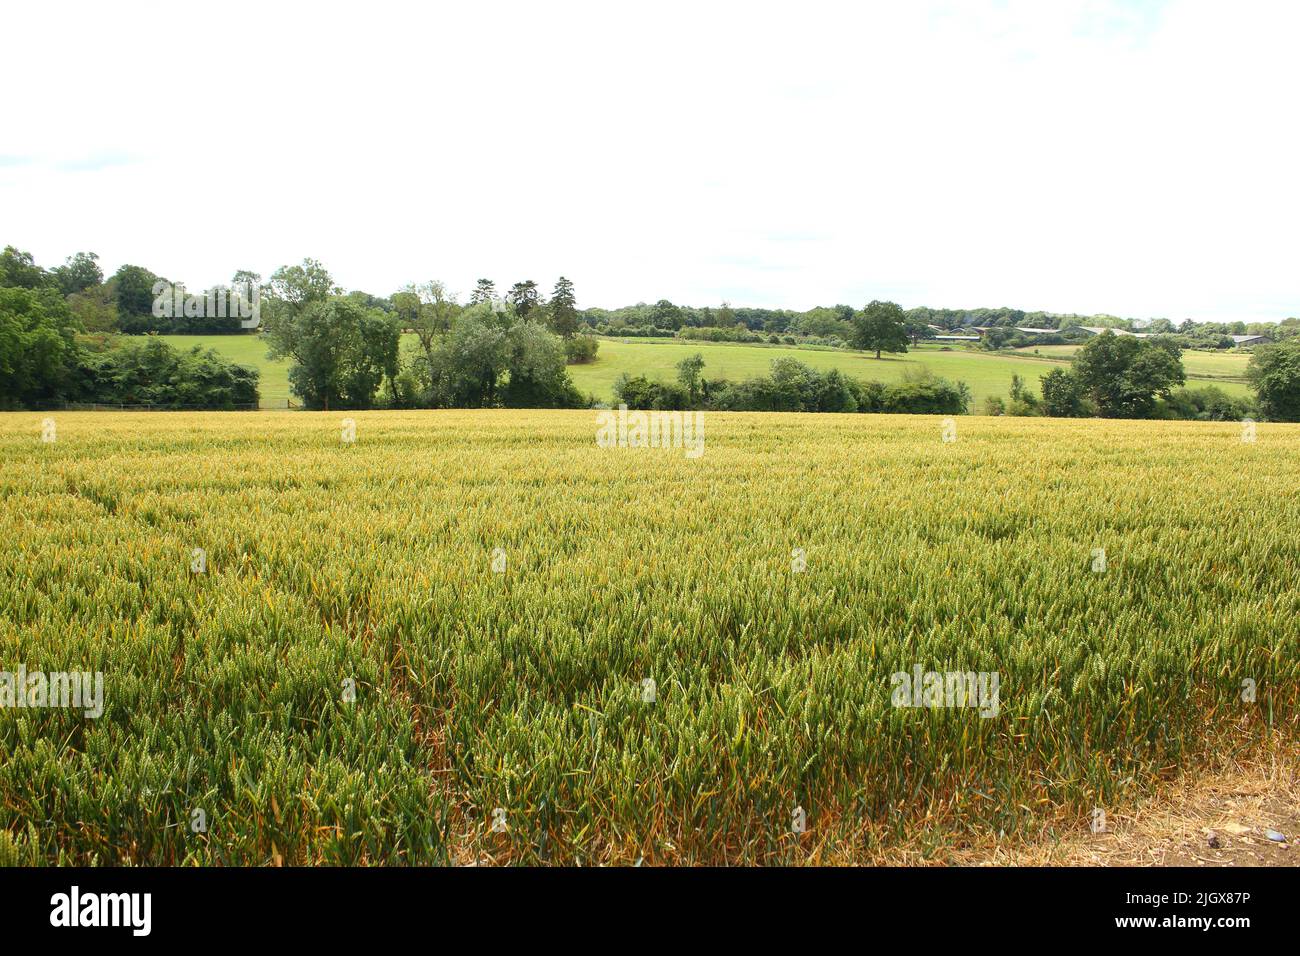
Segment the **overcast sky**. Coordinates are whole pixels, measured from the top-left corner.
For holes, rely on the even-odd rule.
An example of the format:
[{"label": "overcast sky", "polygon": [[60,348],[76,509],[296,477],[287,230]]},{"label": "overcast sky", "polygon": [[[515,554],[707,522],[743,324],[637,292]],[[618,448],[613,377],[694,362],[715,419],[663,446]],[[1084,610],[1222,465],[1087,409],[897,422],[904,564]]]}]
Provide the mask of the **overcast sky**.
[{"label": "overcast sky", "polygon": [[322,259],[341,285],[386,295],[407,282],[439,277],[464,295],[482,275],[504,286],[532,277],[548,292],[560,273],[575,281],[580,306],[614,307],[646,300],[797,308],[891,298],[910,308],[998,306],[1132,316],[1246,321],[1300,315],[1300,3],[1078,0],[918,3],[496,3],[240,5],[214,1],[201,4],[8,4],[0,76],[8,93],[0,133],[0,243],[20,246],[49,267],[78,249],[98,252],[107,273],[127,261],[197,287],[311,257]]}]

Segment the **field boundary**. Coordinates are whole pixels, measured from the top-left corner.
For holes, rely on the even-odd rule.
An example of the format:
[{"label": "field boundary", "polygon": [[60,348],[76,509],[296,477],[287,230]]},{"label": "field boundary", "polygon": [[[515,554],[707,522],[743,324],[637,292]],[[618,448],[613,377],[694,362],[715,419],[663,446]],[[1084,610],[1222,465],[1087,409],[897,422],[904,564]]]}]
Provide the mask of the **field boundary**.
[{"label": "field boundary", "polygon": [[128,411],[177,411],[182,412],[205,411],[258,411],[268,406],[260,403],[241,403],[225,406],[190,405],[132,404],[78,403],[65,403],[56,410],[69,411],[105,411],[109,412]]}]

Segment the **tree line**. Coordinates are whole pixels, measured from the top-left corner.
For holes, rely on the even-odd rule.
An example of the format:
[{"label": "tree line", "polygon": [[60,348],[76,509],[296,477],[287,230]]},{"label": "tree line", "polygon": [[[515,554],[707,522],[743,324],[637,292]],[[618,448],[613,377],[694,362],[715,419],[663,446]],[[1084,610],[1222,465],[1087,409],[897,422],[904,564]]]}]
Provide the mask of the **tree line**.
[{"label": "tree line", "polygon": [[[492,280],[480,280],[464,306],[438,280],[409,285],[388,297],[341,289],[321,263],[311,259],[278,269],[266,280],[248,269],[237,272],[229,285],[204,290],[195,308],[171,309],[169,304],[182,301],[184,288],[143,267],[124,265],[106,279],[94,253],[75,253],[61,266],[45,270],[28,254],[9,245],[0,256],[0,407],[51,407],[70,402],[225,408],[257,404],[257,370],[233,364],[209,350],[178,351],[150,334],[261,334],[271,357],[288,359],[291,388],[307,408],[432,407],[574,407],[593,403],[575,389],[565,366],[594,360],[598,346],[594,338],[576,334],[583,329],[572,281],[561,276],[547,299],[533,280],[516,283],[499,298]],[[255,288],[260,299],[259,328],[247,329],[238,315],[204,308],[202,302],[227,301],[239,288]],[[412,356],[402,354],[401,335],[413,332],[419,345]],[[167,286],[167,311],[155,308],[159,287]]]},{"label": "tree line", "polygon": [[859,379],[836,369],[820,371],[790,356],[772,360],[769,373],[738,382],[704,377],[704,357],[698,353],[678,362],[675,382],[657,381],[624,373],[614,383],[615,400],[632,408],[650,410],[691,410],[860,413],[965,414],[972,396],[966,383],[949,381],[924,370],[909,370],[902,382],[890,384]]},{"label": "tree line", "polygon": [[1014,375],[1009,398],[988,397],[983,408],[984,414],[1065,417],[1150,418],[1224,421],[1258,417],[1276,421],[1300,421],[1300,337],[1255,348],[1245,374],[1256,394],[1254,398],[1233,397],[1214,385],[1187,388],[1180,343],[1170,334],[1143,339],[1117,335],[1110,329],[1089,340],[1073,357],[1069,368],[1053,369],[1040,379],[1040,395],[1035,395],[1019,376]]},{"label": "tree line", "polygon": [[[804,311],[734,306],[725,301],[718,306],[688,306],[665,299],[613,309],[577,307],[571,284],[561,279],[548,301],[535,281],[520,281],[499,293],[523,319],[532,316],[566,339],[581,332],[709,339],[720,341],[771,341],[773,336],[830,345],[851,345],[858,309],[850,305],[818,306]],[[80,251],[47,272],[34,263],[30,255],[8,247],[0,261],[0,285],[25,287],[52,282],[69,298],[69,306],[87,331],[117,331],[127,334],[238,334],[245,331],[236,320],[208,314],[153,315],[153,289],[159,281],[184,290],[183,282],[174,282],[142,266],[124,264],[112,276],[104,277],[94,253]],[[1014,332],[1016,326],[1062,330],[1075,325],[1179,335],[1187,347],[1224,348],[1232,346],[1228,335],[1260,335],[1279,341],[1300,335],[1300,317],[1275,322],[1199,322],[1158,318],[1147,322],[1105,314],[1057,313],[1006,308],[943,309],[920,306],[899,311],[911,342],[934,336],[932,327],[959,332],[977,327],[995,329],[984,347],[1011,347],[1028,342]],[[349,294],[365,305],[389,313],[410,308],[410,287],[386,296],[355,292]],[[262,281],[261,276],[251,270],[238,270],[228,283],[200,291],[201,298]],[[499,295],[493,280],[479,279],[467,304],[488,302]]]},{"label": "tree line", "polygon": [[[676,337],[699,340],[776,343],[790,337],[794,342],[845,347],[853,347],[854,327],[863,312],[850,305],[820,306],[804,311],[733,307],[725,302],[719,307],[692,307],[661,300],[653,304],[642,303],[613,310],[592,308],[582,311],[582,319],[600,334],[637,337]],[[1004,308],[940,309],[920,306],[896,312],[911,343],[933,338],[938,330],[973,333],[974,328],[991,329],[980,342],[983,348],[1012,348],[1030,344],[1050,344],[1054,340],[1017,333],[1016,326],[1063,331],[1075,325],[1178,335],[1188,348],[1232,348],[1231,335],[1259,335],[1278,341],[1300,336],[1300,318],[1288,318],[1278,322],[1199,322],[1158,318],[1148,322],[1106,314],[1067,314]]]},{"label": "tree line", "polygon": [[[261,333],[272,357],[288,359],[291,388],[307,408],[432,407],[580,407],[594,403],[574,387],[566,366],[593,360],[599,345],[589,332],[615,331],[621,321],[641,321],[669,335],[743,341],[755,328],[788,330],[876,354],[899,353],[934,333],[931,322],[981,322],[997,347],[1016,333],[1003,323],[1075,324],[1081,317],[1007,310],[904,310],[897,303],[875,300],[859,310],[845,305],[799,312],[756,309],[692,309],[666,301],[614,311],[579,309],[573,282],[561,276],[547,298],[534,280],[517,281],[500,295],[492,279],[479,279],[464,305],[438,280],[408,285],[386,297],[339,288],[321,262],[308,259],[276,270],[267,281],[248,269],[235,272],[230,285],[204,290],[207,298],[248,286],[261,295]],[[246,333],[239,317],[186,308],[160,315],[154,305],[161,277],[143,267],[124,265],[106,279],[94,253],[77,253],[47,271],[28,254],[9,245],[0,256],[0,406],[35,407],[73,401],[213,407],[256,404],[257,373],[197,348],[183,354],[156,340],[115,340],[118,333]],[[1285,421],[1299,419],[1300,320],[1290,319],[1269,328],[1277,343],[1257,349],[1248,373],[1259,402],[1232,401],[1218,389],[1182,390],[1181,346],[1231,333],[1207,324],[1152,322],[1152,339],[1102,334],[1080,349],[1070,370],[1055,370],[1043,379],[1041,397],[1017,382],[1007,403],[998,398],[984,409],[992,413],[1127,417],[1234,417],[1246,412]],[[621,382],[620,399],[642,407],[846,411],[930,410],[959,414],[970,403],[966,386],[932,379],[887,386],[817,372],[793,360],[781,360],[769,374],[743,383],[704,382],[698,395],[682,383],[655,383],[633,377]],[[418,347],[404,355],[400,337],[413,332]],[[1086,321],[1123,325],[1113,317],[1091,316]],[[1222,329],[1254,329],[1239,322]]]},{"label": "tree line", "polygon": [[[262,325],[271,357],[290,360],[290,386],[308,408],[586,407],[593,399],[580,395],[567,372],[567,364],[592,360],[598,348],[594,339],[580,336],[573,282],[560,276],[548,301],[543,299],[535,281],[518,282],[500,297],[492,280],[479,280],[467,303],[461,305],[440,280],[408,285],[383,302],[359,292],[343,294],[321,262],[309,258],[299,265],[278,268],[263,290]],[[417,345],[412,355],[404,355],[400,346],[403,332],[414,333]]]},{"label": "tree line", "polygon": [[0,408],[51,408],[72,402],[144,405],[178,408],[222,408],[257,407],[258,371],[229,363],[213,351],[196,348],[181,352],[156,339],[116,340],[115,306],[105,298],[103,279],[93,254],[80,253],[48,272],[35,264],[30,255],[7,246],[0,256]]}]

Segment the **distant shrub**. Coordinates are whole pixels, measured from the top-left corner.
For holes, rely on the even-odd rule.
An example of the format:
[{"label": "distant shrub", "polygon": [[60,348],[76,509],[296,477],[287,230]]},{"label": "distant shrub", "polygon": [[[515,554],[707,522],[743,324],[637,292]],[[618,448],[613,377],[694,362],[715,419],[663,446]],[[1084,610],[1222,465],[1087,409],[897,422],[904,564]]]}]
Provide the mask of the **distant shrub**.
[{"label": "distant shrub", "polygon": [[87,356],[83,384],[84,400],[96,403],[223,409],[258,403],[258,370],[228,362],[214,351],[196,347],[182,352],[155,337],[127,341],[117,348]]},{"label": "distant shrub", "polygon": [[1059,368],[1049,371],[1040,381],[1043,414],[1054,417],[1080,417],[1092,414],[1093,410],[1084,393],[1083,384],[1073,371]]},{"label": "distant shrub", "polygon": [[394,382],[385,382],[380,394],[379,405],[386,408],[407,409],[420,407],[422,398],[419,381],[410,369],[405,369],[399,373]]},{"label": "distant shrub", "polygon": [[613,391],[617,402],[634,409],[659,410],[687,410],[690,406],[690,397],[685,387],[677,383],[671,383],[648,380],[644,375],[632,376],[624,373],[614,382]]},{"label": "distant shrub", "polygon": [[1042,416],[1043,412],[1041,407],[1032,395],[1027,395],[1011,400],[1006,407],[1006,415],[1016,417],[1023,417]]},{"label": "distant shrub", "polygon": [[1040,416],[1043,412],[1038,398],[1027,388],[1023,379],[1019,374],[1013,374],[1010,392],[1010,401],[1006,407],[1006,414],[1017,417]]},{"label": "distant shrub", "polygon": [[585,335],[579,335],[565,340],[566,364],[585,364],[594,361],[598,350],[599,344],[595,338]]},{"label": "distant shrub", "polygon": [[888,385],[885,390],[883,411],[890,413],[931,414],[962,414],[966,412],[970,398],[969,391],[962,383],[952,383],[940,377],[926,380],[908,381]]},{"label": "distant shrub", "polygon": [[1196,388],[1183,388],[1175,391],[1157,404],[1156,418],[1210,421],[1238,421],[1258,414],[1256,403],[1248,398],[1233,398],[1215,385]]},{"label": "distant shrub", "polygon": [[910,380],[890,385],[872,381],[861,381],[835,369],[822,372],[788,356],[772,361],[769,374],[734,383],[723,379],[704,380],[694,393],[683,385],[653,381],[644,376],[621,375],[614,385],[616,400],[632,408],[670,410],[704,408],[728,411],[759,411],[905,413],[964,414],[970,401],[969,389],[962,383],[954,383],[926,374],[912,376]]},{"label": "distant shrub", "polygon": [[681,339],[719,342],[757,343],[763,341],[761,336],[746,329],[742,325],[731,328],[709,327],[687,327],[680,330],[677,334]]},{"label": "distant shrub", "polygon": [[616,337],[673,338],[676,333],[670,329],[663,329],[651,326],[639,327],[629,326],[623,327],[600,324],[595,327],[596,333]]}]

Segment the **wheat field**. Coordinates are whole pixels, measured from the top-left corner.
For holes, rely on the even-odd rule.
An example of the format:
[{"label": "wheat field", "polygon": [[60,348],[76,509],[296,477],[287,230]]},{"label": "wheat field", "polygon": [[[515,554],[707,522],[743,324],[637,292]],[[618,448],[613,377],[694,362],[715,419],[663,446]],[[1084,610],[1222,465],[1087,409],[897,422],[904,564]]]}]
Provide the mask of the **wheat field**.
[{"label": "wheat field", "polygon": [[[0,862],[129,864],[752,863],[856,862],[903,843],[937,851],[999,833],[1010,839],[1050,826],[1085,828],[1095,808],[1119,808],[1214,753],[1297,739],[1300,678],[1300,426],[1260,424],[1251,442],[1238,424],[959,417],[950,442],[938,417],[708,413],[704,450],[598,447],[594,411],[0,414],[0,672],[102,672],[103,714],[52,706],[0,707]],[[897,706],[896,675],[923,672],[996,674],[996,713],[958,706]]]}]

